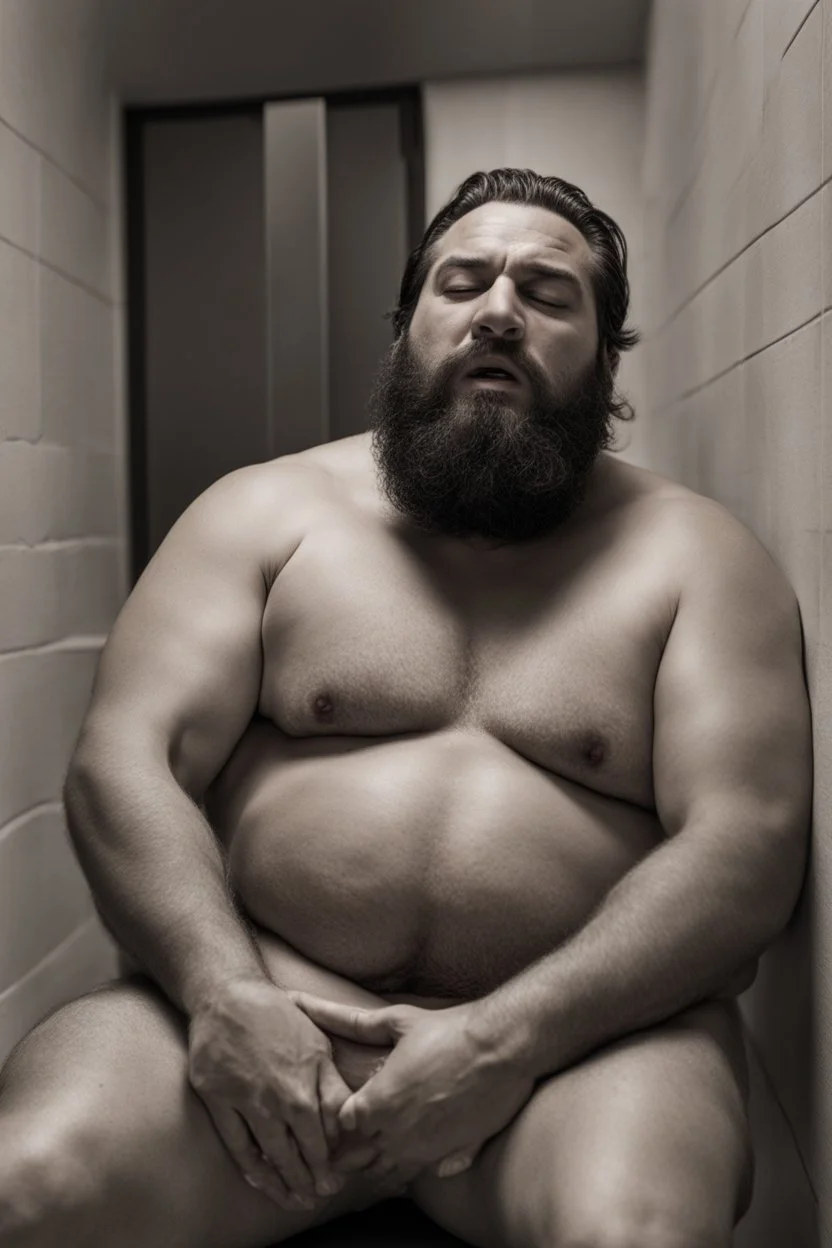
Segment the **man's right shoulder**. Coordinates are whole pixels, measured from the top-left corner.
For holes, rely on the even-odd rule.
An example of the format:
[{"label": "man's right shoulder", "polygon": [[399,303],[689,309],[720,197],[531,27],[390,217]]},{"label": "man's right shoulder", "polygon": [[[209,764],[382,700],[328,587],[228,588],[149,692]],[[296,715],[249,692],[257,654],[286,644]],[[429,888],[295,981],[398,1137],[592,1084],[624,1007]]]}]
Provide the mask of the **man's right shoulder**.
[{"label": "man's right shoulder", "polygon": [[177,522],[163,545],[175,544],[181,549],[211,548],[221,557],[225,555],[232,560],[256,561],[274,575],[291,555],[328,503],[334,501],[338,484],[325,468],[311,460],[285,455],[279,459],[243,466],[217,479],[192,502]]}]

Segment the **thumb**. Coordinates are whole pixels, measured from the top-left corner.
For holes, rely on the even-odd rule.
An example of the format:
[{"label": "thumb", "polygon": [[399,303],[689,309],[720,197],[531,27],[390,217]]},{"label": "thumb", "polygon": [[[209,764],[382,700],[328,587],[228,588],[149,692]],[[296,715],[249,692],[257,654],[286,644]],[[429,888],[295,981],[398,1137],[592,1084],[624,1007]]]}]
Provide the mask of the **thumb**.
[{"label": "thumb", "polygon": [[366,1044],[380,1046],[392,1043],[399,1037],[399,1030],[395,1022],[396,1016],[386,1007],[374,1010],[366,1010],[323,999],[303,992],[292,991],[288,994],[294,1003],[317,1025],[334,1035]]},{"label": "thumb", "polygon": [[434,1167],[434,1172],[438,1178],[449,1178],[457,1176],[470,1168],[478,1150],[459,1150],[449,1155]]}]

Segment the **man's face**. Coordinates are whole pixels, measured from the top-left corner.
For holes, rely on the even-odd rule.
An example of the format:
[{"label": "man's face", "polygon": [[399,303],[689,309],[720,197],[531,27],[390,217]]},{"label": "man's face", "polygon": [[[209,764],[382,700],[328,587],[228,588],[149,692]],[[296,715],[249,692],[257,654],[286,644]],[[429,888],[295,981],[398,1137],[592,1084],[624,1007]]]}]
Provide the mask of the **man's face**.
[{"label": "man's face", "polygon": [[612,377],[605,360],[599,360],[596,309],[590,278],[592,256],[586,240],[569,222],[543,208],[491,202],[461,217],[439,241],[409,328],[393,346],[382,367],[371,404],[374,451],[387,497],[419,527],[452,537],[480,536],[509,542],[532,538],[551,530],[578,505],[597,454],[609,440]]}]

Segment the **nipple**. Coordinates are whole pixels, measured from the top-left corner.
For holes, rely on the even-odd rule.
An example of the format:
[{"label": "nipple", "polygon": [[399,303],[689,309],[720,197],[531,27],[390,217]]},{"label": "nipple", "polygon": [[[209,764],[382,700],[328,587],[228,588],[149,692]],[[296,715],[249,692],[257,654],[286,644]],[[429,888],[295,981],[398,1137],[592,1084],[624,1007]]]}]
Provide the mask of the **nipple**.
[{"label": "nipple", "polygon": [[593,767],[597,767],[604,761],[606,752],[603,741],[595,737],[589,744],[585,751],[585,756],[588,763]]},{"label": "nipple", "polygon": [[314,705],[314,711],[316,715],[321,718],[327,717],[331,715],[334,709],[333,702],[328,694],[321,694],[315,698]]}]

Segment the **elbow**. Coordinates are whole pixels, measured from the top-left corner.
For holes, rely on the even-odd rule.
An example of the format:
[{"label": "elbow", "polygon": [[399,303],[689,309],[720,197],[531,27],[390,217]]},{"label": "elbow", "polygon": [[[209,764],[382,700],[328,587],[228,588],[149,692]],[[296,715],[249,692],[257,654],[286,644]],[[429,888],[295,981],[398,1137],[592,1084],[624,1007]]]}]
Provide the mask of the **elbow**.
[{"label": "elbow", "polygon": [[809,838],[808,829],[797,828],[793,825],[772,838],[772,850],[767,864],[766,877],[759,890],[755,912],[760,933],[760,952],[788,926],[794,914],[802,894],[806,878],[809,856]]}]

